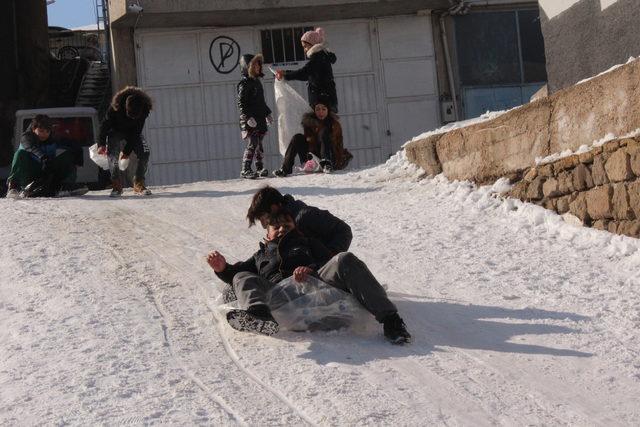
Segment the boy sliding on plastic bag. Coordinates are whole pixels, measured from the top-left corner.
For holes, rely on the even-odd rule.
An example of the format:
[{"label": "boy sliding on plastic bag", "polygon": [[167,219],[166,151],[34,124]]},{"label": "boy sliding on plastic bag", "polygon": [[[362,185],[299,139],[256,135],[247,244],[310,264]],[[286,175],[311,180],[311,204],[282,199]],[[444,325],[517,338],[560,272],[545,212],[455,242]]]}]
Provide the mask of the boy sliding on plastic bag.
[{"label": "boy sliding on plastic bag", "polygon": [[332,258],[325,246],[316,240],[304,237],[296,228],[292,217],[289,213],[281,211],[268,219],[267,238],[260,244],[260,248],[249,260],[231,265],[227,264],[226,260],[217,250],[209,254],[207,261],[220,279],[232,285],[238,300],[239,310],[233,310],[227,313],[227,319],[232,327],[238,330],[258,332],[267,335],[275,334],[280,327],[272,315],[271,296],[273,288],[281,281],[292,276],[295,281],[304,282],[311,276],[317,277],[324,282],[353,295],[364,308],[376,317],[379,322],[383,324],[385,337],[394,344],[403,344],[411,341],[411,337],[394,304],[389,300],[385,291],[362,261],[350,252],[342,252]]}]

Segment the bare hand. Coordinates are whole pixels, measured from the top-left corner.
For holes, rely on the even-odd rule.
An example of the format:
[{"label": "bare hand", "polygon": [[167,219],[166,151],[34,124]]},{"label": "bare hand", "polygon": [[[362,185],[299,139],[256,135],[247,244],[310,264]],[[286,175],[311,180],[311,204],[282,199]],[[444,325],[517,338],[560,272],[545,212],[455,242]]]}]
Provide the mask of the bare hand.
[{"label": "bare hand", "polygon": [[278,80],[282,80],[284,77],[284,71],[282,70],[277,70],[275,74],[275,78]]},{"label": "bare hand", "polygon": [[226,268],[227,263],[225,257],[217,251],[212,251],[207,257],[207,261],[211,268],[217,273],[223,272]]},{"label": "bare hand", "polygon": [[308,276],[314,272],[314,270],[308,267],[304,266],[299,266],[294,270],[293,274],[294,280],[298,282],[302,282],[305,281]]}]

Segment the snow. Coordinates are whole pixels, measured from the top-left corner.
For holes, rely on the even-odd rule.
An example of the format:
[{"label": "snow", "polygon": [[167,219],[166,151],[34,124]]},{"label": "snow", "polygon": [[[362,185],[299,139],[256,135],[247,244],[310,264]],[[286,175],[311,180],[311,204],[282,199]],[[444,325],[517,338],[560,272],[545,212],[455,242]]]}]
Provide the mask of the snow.
[{"label": "snow", "polygon": [[626,63],[622,64],[617,64],[606,70],[598,74],[584,79],[577,82],[575,85],[579,85],[590,81],[598,77],[611,72],[627,64],[629,64],[633,62],[638,59],[632,56],[630,56]]},{"label": "snow", "polygon": [[[383,165],[362,171],[261,180],[232,180],[153,188],[156,196],[141,199],[126,192],[124,199],[111,200],[103,190],[76,199],[0,200],[0,257],[0,424],[111,425],[129,424],[228,425],[636,425],[640,424],[640,241],[573,225],[551,212],[513,199],[503,200],[494,194],[505,189],[506,181],[479,189],[466,182],[449,182],[441,176],[422,179],[423,171],[408,163],[402,151]],[[270,183],[304,201],[329,210],[352,225],[354,236],[352,248],[387,288],[415,339],[413,344],[397,348],[382,340],[381,327],[372,320],[354,329],[328,333],[281,333],[268,338],[230,330],[217,309],[220,285],[203,258],[210,250],[219,249],[233,262],[253,253],[264,230],[248,227],[244,218],[252,194],[262,183]]]},{"label": "snow", "polygon": [[495,119],[496,118],[510,111],[521,107],[520,105],[509,110],[492,111],[488,111],[478,117],[460,121],[449,123],[439,128],[426,132],[415,137],[403,145],[404,146],[411,142],[424,139],[434,135],[443,134],[451,131]]},{"label": "snow", "polygon": [[561,152],[555,153],[545,157],[536,157],[535,160],[536,165],[541,165],[554,162],[563,158],[571,156],[575,154],[582,154],[591,151],[595,148],[603,145],[607,142],[617,139],[633,138],[640,136],[640,128],[623,135],[617,136],[612,133],[608,133],[603,137],[595,141],[590,145],[584,144],[574,151],[568,149]]}]

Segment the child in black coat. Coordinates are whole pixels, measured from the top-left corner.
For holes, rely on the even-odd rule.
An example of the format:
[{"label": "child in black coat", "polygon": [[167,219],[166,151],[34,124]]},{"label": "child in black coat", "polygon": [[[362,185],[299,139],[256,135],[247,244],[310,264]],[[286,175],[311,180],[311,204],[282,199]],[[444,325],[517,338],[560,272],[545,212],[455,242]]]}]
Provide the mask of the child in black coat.
[{"label": "child in black coat", "polygon": [[[264,76],[262,72],[263,58],[261,54],[255,55],[247,54],[242,56],[240,63],[241,67],[242,78],[237,87],[237,103],[240,114],[240,126],[242,133],[242,138],[248,142],[243,155],[241,177],[251,179],[267,176],[268,172],[264,167],[262,141],[272,120],[271,111],[264,100],[264,90],[259,78]],[[256,170],[255,172],[250,168],[255,157]]]}]

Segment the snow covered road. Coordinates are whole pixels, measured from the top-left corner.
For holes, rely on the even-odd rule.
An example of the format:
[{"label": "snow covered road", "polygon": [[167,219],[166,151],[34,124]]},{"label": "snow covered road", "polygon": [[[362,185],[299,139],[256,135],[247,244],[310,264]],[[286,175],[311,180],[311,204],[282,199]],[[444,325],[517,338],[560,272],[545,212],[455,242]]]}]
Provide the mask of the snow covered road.
[{"label": "snow covered road", "polygon": [[[397,156],[385,166],[346,174],[292,177],[280,180],[211,182],[155,189],[155,197],[112,200],[103,191],[75,199],[0,201],[0,325],[0,424],[108,424],[381,425],[640,425],[640,241],[566,224],[560,217],[535,206],[492,198],[490,191],[439,179],[416,179],[419,173]],[[268,182],[311,204],[330,210],[353,226],[353,250],[388,288],[415,340],[405,348],[388,345],[374,319],[354,330],[325,333],[282,332],[271,338],[232,331],[216,309],[219,284],[203,258],[212,248],[222,251],[231,262],[253,254],[263,230],[246,226],[244,215],[256,186]]]}]

